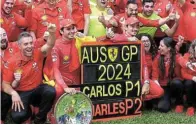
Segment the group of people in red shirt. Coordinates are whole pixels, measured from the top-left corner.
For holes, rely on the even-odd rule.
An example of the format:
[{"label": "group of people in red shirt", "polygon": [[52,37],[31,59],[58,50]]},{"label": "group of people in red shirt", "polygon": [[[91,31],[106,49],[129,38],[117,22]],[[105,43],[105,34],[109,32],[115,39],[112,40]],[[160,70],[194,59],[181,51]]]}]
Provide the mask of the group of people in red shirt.
[{"label": "group of people in red shirt", "polygon": [[[88,0],[33,0],[35,1],[27,0],[2,0],[1,7],[1,15],[0,20],[1,26],[0,30],[1,44],[1,94],[1,122],[3,123],[10,108],[12,118],[15,123],[23,123],[28,122],[32,117],[32,106],[39,107],[39,111],[35,114],[34,123],[45,123],[48,114],[52,116],[49,111],[53,110],[53,105],[56,101],[64,92],[69,93],[75,93],[77,89],[68,86],[80,84],[80,64],[78,51],[75,45],[75,36],[84,37],[88,34],[89,17],[91,13],[89,2]],[[103,15],[99,17],[99,21],[104,25],[107,30],[106,36],[96,39],[100,41],[122,42],[127,41],[131,42],[140,41],[143,49],[142,58],[142,94],[147,104],[151,104],[156,109],[161,112],[168,112],[171,108],[171,98],[175,98],[175,113],[182,113],[184,109],[184,99],[188,105],[186,114],[189,116],[194,116],[196,101],[196,60],[196,25],[193,24],[196,19],[196,0],[142,0],[116,0],[112,1],[108,0],[95,0],[113,10],[114,16],[109,20],[105,20]],[[50,117],[51,123],[55,123],[54,119]]]}]

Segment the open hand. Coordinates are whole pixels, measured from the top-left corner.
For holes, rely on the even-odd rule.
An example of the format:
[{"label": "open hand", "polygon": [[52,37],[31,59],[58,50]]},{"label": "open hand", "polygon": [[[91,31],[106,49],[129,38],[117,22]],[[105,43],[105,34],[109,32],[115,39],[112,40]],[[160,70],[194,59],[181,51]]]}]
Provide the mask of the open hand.
[{"label": "open hand", "polygon": [[18,111],[20,112],[23,108],[24,110],[24,107],[23,102],[22,102],[20,97],[17,92],[13,92],[11,96],[12,98],[12,109],[15,111],[19,110]]}]

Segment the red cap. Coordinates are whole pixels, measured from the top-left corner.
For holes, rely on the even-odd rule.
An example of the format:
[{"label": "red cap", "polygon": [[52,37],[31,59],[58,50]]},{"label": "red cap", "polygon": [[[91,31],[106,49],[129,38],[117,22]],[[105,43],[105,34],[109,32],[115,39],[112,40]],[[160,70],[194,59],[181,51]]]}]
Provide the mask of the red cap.
[{"label": "red cap", "polygon": [[64,20],[60,21],[60,28],[67,27],[69,27],[71,25],[75,25],[75,23],[73,19],[62,19]]},{"label": "red cap", "polygon": [[132,24],[139,23],[139,20],[135,17],[129,17],[125,22],[126,25],[131,25]]}]

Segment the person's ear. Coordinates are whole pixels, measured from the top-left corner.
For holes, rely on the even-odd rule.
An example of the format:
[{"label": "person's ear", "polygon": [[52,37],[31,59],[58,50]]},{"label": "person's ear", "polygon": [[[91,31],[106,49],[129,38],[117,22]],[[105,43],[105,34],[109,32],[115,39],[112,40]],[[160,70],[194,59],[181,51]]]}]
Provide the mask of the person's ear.
[{"label": "person's ear", "polygon": [[127,6],[125,9],[126,14],[128,11]]},{"label": "person's ear", "polygon": [[63,32],[63,29],[60,29],[60,33],[62,36]]}]

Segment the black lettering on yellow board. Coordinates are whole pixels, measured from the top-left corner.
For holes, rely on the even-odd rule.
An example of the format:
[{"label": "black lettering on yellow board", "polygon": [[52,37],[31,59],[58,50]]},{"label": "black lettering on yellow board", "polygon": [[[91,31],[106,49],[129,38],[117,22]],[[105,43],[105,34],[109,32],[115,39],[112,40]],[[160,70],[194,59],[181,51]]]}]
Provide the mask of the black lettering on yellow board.
[{"label": "black lettering on yellow board", "polygon": [[80,85],[80,90],[84,93],[92,100],[93,104],[93,119],[95,120],[107,118],[113,118],[118,117],[129,116],[137,114],[140,114],[142,102],[140,98],[141,94],[141,52],[141,45],[137,43],[113,44],[109,44],[107,45],[103,43],[103,45],[99,43],[98,45],[86,45],[82,46],[81,50],[82,80],[82,85]]}]

